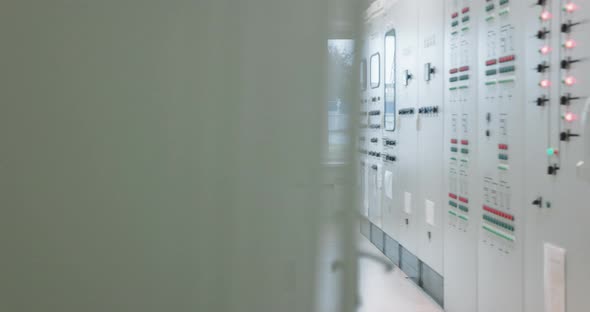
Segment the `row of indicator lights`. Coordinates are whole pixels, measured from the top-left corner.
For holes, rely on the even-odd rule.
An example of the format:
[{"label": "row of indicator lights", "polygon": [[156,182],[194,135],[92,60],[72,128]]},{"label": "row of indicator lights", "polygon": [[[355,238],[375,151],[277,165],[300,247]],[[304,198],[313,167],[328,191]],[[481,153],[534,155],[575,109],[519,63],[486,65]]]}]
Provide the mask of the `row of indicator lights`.
[{"label": "row of indicator lights", "polygon": [[[572,2],[569,2],[564,5],[563,10],[568,13],[573,13],[579,9],[578,5]],[[543,9],[540,15],[540,19],[545,22],[550,20],[554,16],[547,9]],[[567,38],[562,45],[566,49],[572,49],[577,46],[577,42],[571,38]],[[562,82],[567,86],[573,86],[577,81],[575,77],[571,76],[566,76]],[[551,46],[545,45],[539,49],[540,54],[547,55],[552,52]],[[547,79],[542,79],[539,84],[543,88],[549,88],[551,85],[551,81]],[[550,32],[544,28],[543,30],[539,31],[537,35],[538,39],[544,39],[545,35]],[[564,24],[562,27],[562,32],[568,32],[573,24]],[[539,1],[539,5],[545,5],[547,1]]]},{"label": "row of indicator lights", "polygon": [[469,70],[471,68],[468,66],[463,66],[459,68],[454,68],[449,70],[450,75],[451,74],[455,74],[459,72],[464,72]]},{"label": "row of indicator lights", "polygon": [[[567,39],[566,39],[562,45],[564,48],[569,50],[573,49],[577,46],[577,42],[573,39],[569,38]],[[545,45],[539,49],[539,53],[540,53],[543,55],[547,55],[552,52],[551,46]]]},{"label": "row of indicator lights", "polygon": [[487,215],[483,215],[483,219],[488,222],[490,222],[490,223],[500,227],[513,232],[514,230],[514,226]]},{"label": "row of indicator lights", "polygon": [[469,208],[468,207],[463,205],[459,205],[455,202],[451,200],[449,202],[450,207],[456,208],[464,212],[469,212]]},{"label": "row of indicator lights", "polygon": [[485,76],[492,76],[498,74],[498,72],[501,73],[507,73],[514,72],[515,70],[515,66],[509,66],[505,67],[501,67],[499,70],[495,69],[486,70],[485,74],[487,75]]},{"label": "row of indicator lights", "polygon": [[[467,140],[462,140],[460,141],[461,145],[469,145],[469,141]],[[457,144],[460,142],[456,139],[452,139],[450,140],[451,144]]]},{"label": "row of indicator lights", "polygon": [[[571,76],[566,76],[563,80],[562,82],[567,86],[572,86],[576,84],[577,83],[577,79],[575,77]],[[550,80],[548,79],[544,79],[539,82],[539,86],[540,86],[543,88],[549,88],[552,84]]]},{"label": "row of indicator lights", "polygon": [[[552,15],[546,8],[547,0],[538,0],[537,5],[543,6],[540,16],[540,21],[545,22],[551,19]],[[547,36],[551,31],[544,27],[538,31],[536,35],[537,39],[542,40],[546,40]],[[549,67],[550,67],[545,60],[538,64],[536,69],[538,73],[542,74],[546,72]],[[537,98],[536,102],[539,107],[543,106],[549,101],[548,96],[544,94]],[[549,79],[542,78],[539,84],[542,88],[546,89],[550,87],[551,83]],[[552,49],[546,44],[540,48],[539,51],[542,55],[546,55],[550,53]]]},{"label": "row of indicator lights", "polygon": [[504,218],[508,220],[513,221],[515,220],[515,217],[512,215],[501,211],[484,205],[483,208],[485,211],[500,217]]},{"label": "row of indicator lights", "polygon": [[468,221],[469,219],[469,217],[467,216],[463,216],[465,215],[458,214],[455,212],[451,210],[449,210],[448,213],[453,216],[457,217],[465,221]]},{"label": "row of indicator lights", "polygon": [[[569,36],[570,31],[573,26],[579,24],[569,21],[566,23],[562,24],[561,29],[563,33],[567,34],[566,40],[563,45],[563,49],[570,50],[576,47],[576,41]],[[579,118],[572,112],[568,111],[563,114],[562,118],[565,122],[570,123],[575,121]],[[567,2],[563,9],[567,13],[573,13],[579,9],[576,3],[571,2]],[[569,57],[561,62],[561,68],[566,71],[570,69],[571,64],[580,61],[578,60],[573,60]],[[565,79],[564,77],[563,83],[568,86],[573,86],[576,82],[576,78],[573,76],[566,75]],[[570,136],[578,136],[576,135],[572,135],[569,130],[566,132],[562,132],[560,135],[560,140],[568,141]],[[573,98],[568,94],[561,97],[561,103],[569,104],[569,100]]]},{"label": "row of indicator lights", "polygon": [[[576,3],[572,2],[568,2],[563,6],[562,10],[567,13],[573,13],[579,9],[579,7]],[[539,17],[542,21],[548,21],[553,18],[553,14],[546,9],[543,9]]]},{"label": "row of indicator lights", "polygon": [[466,204],[470,203],[469,202],[468,198],[464,197],[458,196],[457,195],[453,193],[449,193],[449,197],[452,199],[457,200]]},{"label": "row of indicator lights", "polygon": [[513,61],[516,59],[516,55],[507,55],[502,57],[501,57],[498,59],[492,59],[486,60],[485,65],[488,66],[496,65],[498,63],[505,63]]},{"label": "row of indicator lights", "polygon": [[503,233],[503,232],[492,228],[484,224],[483,226],[482,224],[482,228],[489,232],[498,236],[511,242],[513,242],[515,241],[515,237],[506,233]]}]

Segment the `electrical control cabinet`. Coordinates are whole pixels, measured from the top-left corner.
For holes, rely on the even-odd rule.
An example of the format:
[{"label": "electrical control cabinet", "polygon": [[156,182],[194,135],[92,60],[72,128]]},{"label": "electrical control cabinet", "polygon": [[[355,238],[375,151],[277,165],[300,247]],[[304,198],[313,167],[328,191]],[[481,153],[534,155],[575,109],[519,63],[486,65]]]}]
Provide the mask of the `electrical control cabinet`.
[{"label": "electrical control cabinet", "polygon": [[363,40],[360,50],[361,54],[359,66],[360,93],[359,108],[359,136],[357,139],[359,177],[357,181],[359,186],[360,211],[360,215],[368,219],[369,215],[369,191],[368,184],[369,180],[368,173],[368,145],[367,141],[368,107],[368,76],[369,72],[367,56],[367,48],[365,43]]},{"label": "electrical control cabinet", "polygon": [[480,16],[478,34],[479,44],[478,71],[478,113],[479,127],[477,135],[478,149],[478,170],[480,182],[476,184],[482,196],[473,200],[474,217],[479,219],[478,282],[478,311],[485,312],[501,311],[514,312],[523,311],[523,280],[522,276],[524,235],[524,147],[525,141],[524,133],[525,81],[525,23],[527,19],[525,9],[530,5],[522,1],[499,0],[482,2],[477,12]]},{"label": "electrical control cabinet", "polygon": [[[372,167],[380,178],[370,188],[377,191],[369,206],[382,212],[378,225],[404,248],[444,277],[444,309],[451,312],[493,312],[588,311],[584,290],[590,280],[590,246],[586,241],[590,229],[584,223],[590,216],[585,195],[590,191],[590,40],[590,7],[578,0],[445,0],[391,1],[380,18],[371,21],[364,50],[369,65],[371,55],[379,52],[382,84],[374,89],[367,88],[367,112],[379,110],[381,130],[367,128],[366,161],[369,181]],[[395,37],[394,84],[387,80],[387,34]],[[386,111],[392,93],[395,103],[394,130]],[[367,116],[367,125],[372,124],[371,117]],[[378,151],[380,158],[370,156]]]},{"label": "electrical control cabinet", "polygon": [[[587,172],[590,135],[588,128],[588,97],[590,93],[590,43],[589,32],[590,8],[587,1],[552,0],[548,1],[537,1],[537,5],[526,7],[527,14],[531,16],[527,25],[527,67],[526,71],[527,87],[525,106],[526,110],[526,180],[526,192],[524,206],[526,210],[524,275],[525,311],[542,311],[550,306],[556,311],[588,311],[587,286],[590,279],[590,246],[587,241],[590,230],[585,222],[590,216],[587,200],[590,187]],[[556,283],[551,279],[555,277],[556,261],[545,250],[548,244],[562,249],[565,254],[565,260],[559,269],[563,275],[563,283]]]},{"label": "electrical control cabinet", "polygon": [[468,312],[477,311],[477,260],[478,229],[480,223],[477,212],[476,205],[480,192],[477,186],[480,179],[477,166],[478,162],[478,146],[477,135],[479,127],[477,92],[478,82],[478,21],[481,2],[466,0],[448,0],[445,4],[445,66],[444,70],[445,80],[445,135],[444,139],[445,181],[446,200],[445,204],[444,263],[445,287],[445,305],[449,311]]},{"label": "electrical control cabinet", "polygon": [[443,88],[445,75],[443,74],[444,60],[443,50],[444,46],[444,1],[436,0],[426,0],[419,8],[418,44],[417,55],[418,56],[416,82],[418,86],[417,117],[417,154],[416,158],[417,182],[415,207],[421,217],[417,220],[418,224],[418,257],[438,273],[443,275],[443,245],[444,219],[443,210],[445,197],[444,192],[444,160],[440,155],[444,147],[444,116]]},{"label": "electrical control cabinet", "polygon": [[382,141],[383,119],[383,55],[382,32],[382,15],[378,15],[372,19],[367,29],[369,34],[367,40],[367,44],[369,75],[369,82],[367,90],[368,109],[367,114],[367,126],[366,131],[368,176],[369,200],[369,220],[378,227],[382,228],[383,223],[382,219],[383,213],[382,204],[383,182],[383,148]]},{"label": "electrical control cabinet", "polygon": [[397,169],[394,173],[395,187],[393,192],[394,196],[394,209],[398,209],[400,218],[395,221],[399,230],[399,241],[407,250],[416,255],[418,251],[418,240],[420,224],[422,213],[417,207],[418,196],[417,189],[418,184],[417,171],[417,146],[418,84],[418,39],[417,35],[418,23],[418,4],[413,1],[400,1],[388,10],[389,16],[394,23],[389,26],[396,32],[396,68],[395,72],[396,78],[396,109],[397,117],[395,133],[397,140]]},{"label": "electrical control cabinet", "polygon": [[401,209],[394,190],[399,183],[396,177],[399,173],[400,168],[399,159],[399,151],[404,147],[399,142],[399,138],[397,134],[398,129],[397,108],[398,99],[396,93],[398,86],[397,64],[398,46],[397,32],[395,26],[396,20],[392,13],[391,8],[384,8],[381,25],[381,42],[383,45],[383,59],[384,57],[383,70],[384,88],[383,101],[384,127],[382,135],[384,175],[383,210],[383,229],[385,233],[395,240],[399,242],[400,231]]}]

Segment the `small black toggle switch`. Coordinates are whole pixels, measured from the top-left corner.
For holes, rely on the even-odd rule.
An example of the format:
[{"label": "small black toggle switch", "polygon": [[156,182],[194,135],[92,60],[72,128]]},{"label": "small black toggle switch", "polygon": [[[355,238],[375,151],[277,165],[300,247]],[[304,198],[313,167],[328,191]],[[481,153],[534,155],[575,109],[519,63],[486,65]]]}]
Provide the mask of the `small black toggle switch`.
[{"label": "small black toggle switch", "polygon": [[577,137],[581,136],[578,134],[574,134],[569,131],[571,130],[566,130],[568,131],[561,132],[560,136],[560,140],[563,141],[570,141],[570,138],[573,137]]},{"label": "small black toggle switch", "polygon": [[536,99],[537,106],[544,106],[547,101],[548,103],[549,99],[544,95]]},{"label": "small black toggle switch", "polygon": [[581,98],[579,97],[572,97],[571,94],[568,93],[560,98],[560,104],[563,105],[570,105],[570,102],[573,100],[577,100]]},{"label": "small black toggle switch", "polygon": [[547,28],[542,28],[544,29],[539,30],[536,35],[537,38],[542,40],[545,39],[550,32]]},{"label": "small black toggle switch", "polygon": [[571,64],[576,63],[582,61],[580,60],[574,60],[570,58],[572,57],[568,57],[568,58],[561,61],[561,68],[564,69],[570,69],[571,65]]},{"label": "small black toggle switch", "polygon": [[548,172],[547,170],[548,175],[557,175],[557,171],[560,169],[558,165],[556,164],[553,165],[548,167]]},{"label": "small black toggle switch", "polygon": [[537,69],[536,67],[537,72],[542,73],[544,73],[549,67],[550,69],[550,66],[546,64],[548,63],[544,61],[543,63],[537,65]]},{"label": "small black toggle switch", "polygon": [[573,24],[571,20],[561,25],[561,32],[566,33],[570,33],[573,26],[575,26],[581,24],[580,22],[574,23]]},{"label": "small black toggle switch", "polygon": [[547,4],[547,0],[537,0],[536,5],[541,6],[545,6]]}]

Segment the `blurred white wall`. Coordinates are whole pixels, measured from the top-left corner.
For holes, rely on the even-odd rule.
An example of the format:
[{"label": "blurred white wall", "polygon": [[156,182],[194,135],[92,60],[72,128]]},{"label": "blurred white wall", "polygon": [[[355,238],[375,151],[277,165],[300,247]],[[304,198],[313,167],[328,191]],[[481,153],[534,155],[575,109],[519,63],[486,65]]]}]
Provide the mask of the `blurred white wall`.
[{"label": "blurred white wall", "polygon": [[[4,0],[0,6],[0,90],[0,311],[54,311],[58,312],[127,311],[312,311],[316,300],[318,263],[324,169],[322,161],[326,40],[331,36],[330,5],[326,1],[228,0],[77,0]],[[351,166],[341,166],[338,175],[343,178],[341,231],[344,278],[337,293],[341,312],[354,309],[354,276],[352,215],[354,195]]]}]

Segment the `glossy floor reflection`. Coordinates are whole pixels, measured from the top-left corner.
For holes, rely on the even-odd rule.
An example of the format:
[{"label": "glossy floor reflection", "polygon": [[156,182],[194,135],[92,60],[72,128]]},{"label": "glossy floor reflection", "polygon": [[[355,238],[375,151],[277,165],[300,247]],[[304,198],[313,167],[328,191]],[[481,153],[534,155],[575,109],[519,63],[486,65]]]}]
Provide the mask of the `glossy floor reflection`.
[{"label": "glossy floor reflection", "polygon": [[[359,278],[360,300],[359,312],[442,312],[443,310],[426,294],[412,282],[406,279],[406,276],[399,268],[395,267],[391,271],[387,271],[386,267],[378,261],[362,257],[359,261]],[[359,250],[384,259],[384,260],[389,261],[383,254],[364,237],[359,235]]]}]

